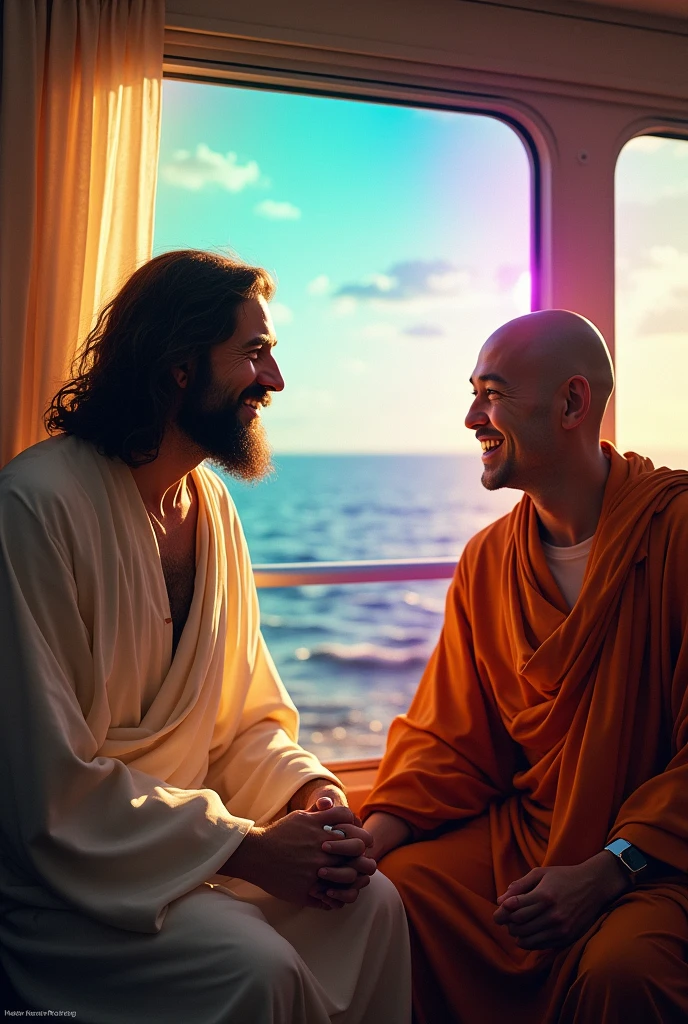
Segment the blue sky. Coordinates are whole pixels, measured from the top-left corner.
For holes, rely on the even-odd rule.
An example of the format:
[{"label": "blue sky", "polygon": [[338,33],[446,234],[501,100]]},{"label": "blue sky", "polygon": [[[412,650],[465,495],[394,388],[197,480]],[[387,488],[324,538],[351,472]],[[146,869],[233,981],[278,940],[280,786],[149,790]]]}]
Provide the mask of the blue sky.
[{"label": "blue sky", "polygon": [[154,252],[183,247],[232,249],[245,259],[266,266],[279,281],[273,308],[279,340],[277,353],[287,386],[266,415],[266,425],[276,451],[473,451],[476,444],[462,423],[470,397],[468,381],[479,346],[495,326],[528,310],[530,171],[524,147],[512,129],[492,118],[326,98],[181,82],[165,81]]}]

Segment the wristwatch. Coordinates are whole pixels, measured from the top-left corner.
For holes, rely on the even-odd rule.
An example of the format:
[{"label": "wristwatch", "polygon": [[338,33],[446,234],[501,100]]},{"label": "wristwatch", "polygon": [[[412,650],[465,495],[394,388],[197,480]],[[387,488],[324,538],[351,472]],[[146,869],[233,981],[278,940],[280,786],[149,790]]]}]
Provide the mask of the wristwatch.
[{"label": "wristwatch", "polygon": [[636,847],[626,840],[621,838],[617,838],[603,848],[617,856],[634,880],[648,867],[648,862],[644,854]]}]

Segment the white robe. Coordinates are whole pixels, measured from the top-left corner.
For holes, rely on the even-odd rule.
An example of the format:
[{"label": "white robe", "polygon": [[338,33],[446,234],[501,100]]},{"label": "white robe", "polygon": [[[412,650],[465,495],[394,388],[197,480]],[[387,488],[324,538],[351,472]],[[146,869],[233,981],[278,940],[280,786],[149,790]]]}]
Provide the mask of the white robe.
[{"label": "white robe", "polygon": [[[5,768],[0,794],[3,857],[0,861],[0,936],[8,971],[26,999],[27,966],[57,939],[55,911],[78,945],[86,934],[114,935],[131,950],[135,939],[174,933],[164,925],[174,900],[198,907],[198,898],[238,906],[237,896],[204,886],[234,852],[248,830],[279,815],[297,789],[311,778],[336,778],[297,743],[298,715],[278,676],[260,633],[258,605],[247,548],[234,506],[221,480],[201,466],[192,473],[199,498],[195,587],[191,609],[174,658],[169,603],[155,536],[131,472],[122,462],[101,457],[89,443],[60,436],[28,449],[0,472],[0,749]],[[335,927],[341,912],[309,911],[310,931]],[[69,990],[68,939],[61,940],[63,990]],[[88,1008],[91,1024],[110,1019],[95,1002]],[[303,920],[306,911],[272,900],[293,914]],[[215,1009],[194,1021],[225,1020]],[[174,1013],[167,1020],[184,1020],[180,995]],[[272,898],[256,889],[254,895],[264,909]],[[405,939],[396,949],[404,973]],[[322,1021],[323,1008],[302,1018]],[[40,1001],[50,998],[50,990],[41,989]]]}]

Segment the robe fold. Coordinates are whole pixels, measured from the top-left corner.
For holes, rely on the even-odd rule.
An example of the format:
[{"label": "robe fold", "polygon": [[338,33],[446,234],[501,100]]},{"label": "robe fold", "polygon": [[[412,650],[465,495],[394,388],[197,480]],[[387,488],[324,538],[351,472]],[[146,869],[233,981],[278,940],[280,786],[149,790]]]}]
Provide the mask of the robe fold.
[{"label": "robe fold", "polygon": [[130,469],[122,463],[99,456],[90,444],[62,436],[36,445],[12,461],[0,475],[0,758],[2,762],[0,893],[0,916],[19,908],[78,911],[106,925],[141,933],[159,932],[169,904],[215,875],[254,823],[269,822],[309,778],[336,778],[296,742],[298,715],[278,676],[260,633],[257,597],[247,548],[236,512],[222,481],[202,466],[192,473],[199,499],[195,587],[189,615],[173,659],[170,607],[155,536]]},{"label": "robe fold", "polygon": [[[404,897],[416,950],[416,1008],[420,1021],[446,1019],[476,1024],[506,1019],[517,1022],[579,1020],[567,1002],[589,939],[611,923],[617,910],[606,913],[587,935],[565,951],[525,952],[492,918],[496,896],[535,866],[580,864],[620,836],[667,865],[668,876],[624,896],[619,904],[664,906],[669,899],[684,930],[678,937],[686,980],[681,1006],[657,1020],[688,1019],[688,632],[688,473],[658,468],[632,452],[623,457],[605,442],[611,465],[602,509],[579,598],[570,612],[544,559],[534,505],[526,495],[512,512],[476,535],[466,546],[449,591],[444,629],[408,713],[395,720],[374,788],[361,814],[384,810],[409,822],[418,841],[392,853],[381,863]],[[611,1009],[599,1022],[618,1020]]]}]

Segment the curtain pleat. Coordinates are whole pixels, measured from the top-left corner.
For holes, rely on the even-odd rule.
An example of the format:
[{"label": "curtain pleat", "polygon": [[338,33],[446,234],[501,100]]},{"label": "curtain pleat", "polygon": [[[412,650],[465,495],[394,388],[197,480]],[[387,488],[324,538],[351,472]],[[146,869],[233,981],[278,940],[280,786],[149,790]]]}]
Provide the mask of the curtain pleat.
[{"label": "curtain pleat", "polygon": [[101,306],[111,298],[129,274],[151,255],[160,125],[164,20],[164,0],[4,0],[2,88],[0,104],[0,465],[31,444],[44,438],[43,414],[50,399],[67,376],[71,362]]}]

